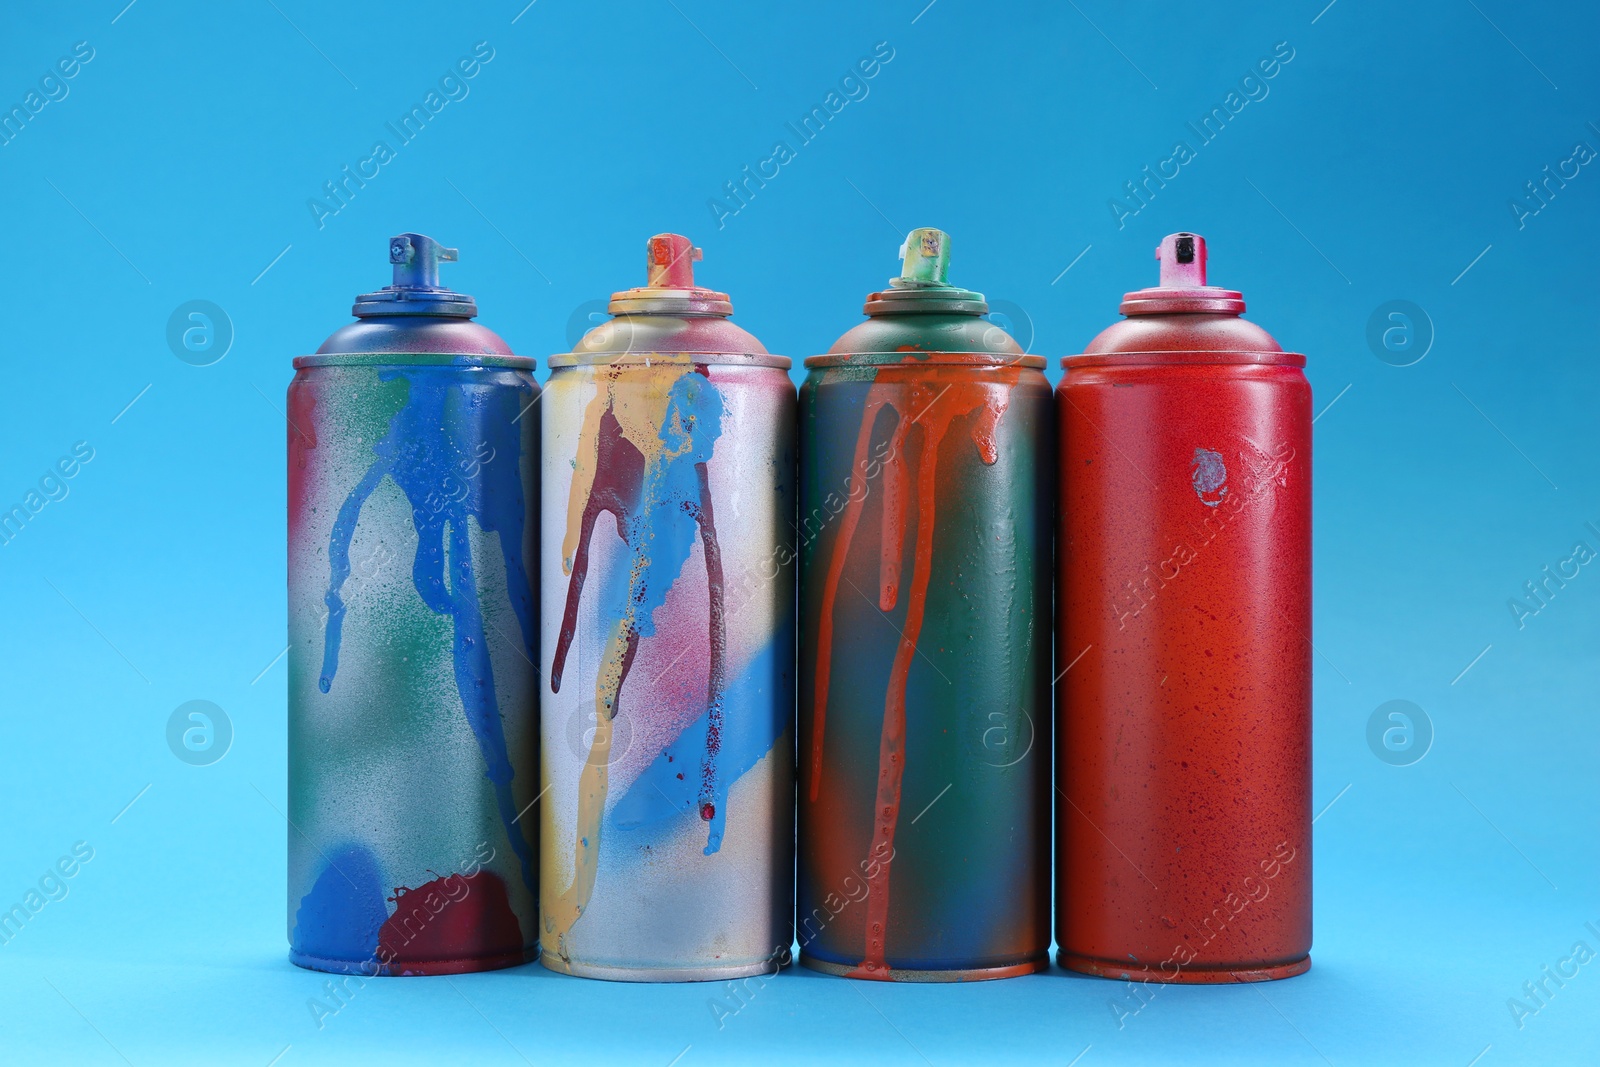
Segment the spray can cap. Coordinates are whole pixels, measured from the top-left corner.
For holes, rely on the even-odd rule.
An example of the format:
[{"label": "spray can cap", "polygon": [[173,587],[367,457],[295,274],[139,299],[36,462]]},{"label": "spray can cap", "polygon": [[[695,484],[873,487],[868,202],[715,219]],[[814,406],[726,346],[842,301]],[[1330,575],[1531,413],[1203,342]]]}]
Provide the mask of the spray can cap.
[{"label": "spray can cap", "polygon": [[703,259],[703,251],[682,235],[664,233],[650,237],[647,243],[647,285],[613,293],[607,310],[613,315],[646,314],[728,317],[733,313],[732,303],[726,294],[695,285],[693,263]]},{"label": "spray can cap", "polygon": [[902,258],[902,272],[900,277],[891,280],[891,285],[904,288],[935,286],[947,287],[950,247],[949,235],[935,228],[917,228],[910,232],[898,251]]},{"label": "spray can cap", "polygon": [[403,233],[389,239],[389,260],[393,268],[393,283],[380,290],[358,296],[352,312],[357,317],[416,315],[473,318],[477,313],[476,301],[469,295],[455,292],[440,285],[439,263],[458,261],[458,249],[445,247],[430,237],[415,233]]},{"label": "spray can cap", "polygon": [[1205,238],[1193,233],[1181,232],[1166,236],[1155,251],[1155,257],[1160,263],[1160,282],[1159,286],[1126,293],[1119,310],[1127,316],[1180,313],[1213,313],[1239,315],[1246,309],[1240,292],[1207,285],[1207,252]]},{"label": "spray can cap", "polygon": [[940,229],[925,227],[911,230],[899,250],[902,261],[902,274],[890,280],[888,289],[870,294],[864,310],[868,316],[923,313],[965,314],[979,316],[987,313],[988,307],[983,294],[951,285],[947,280],[950,256],[950,236]]}]

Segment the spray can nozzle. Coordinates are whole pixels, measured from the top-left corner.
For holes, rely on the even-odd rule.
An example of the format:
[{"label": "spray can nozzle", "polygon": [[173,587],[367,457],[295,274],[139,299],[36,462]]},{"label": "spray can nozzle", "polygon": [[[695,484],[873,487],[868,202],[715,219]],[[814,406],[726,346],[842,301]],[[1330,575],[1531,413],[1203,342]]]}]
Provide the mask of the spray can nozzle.
[{"label": "spray can nozzle", "polygon": [[1165,237],[1154,253],[1160,264],[1160,286],[1164,288],[1194,288],[1206,286],[1206,266],[1207,254],[1204,238],[1191,233],[1181,232]]},{"label": "spray can nozzle", "polygon": [[1188,313],[1242,314],[1246,306],[1239,292],[1207,284],[1207,247],[1204,237],[1190,232],[1178,232],[1165,237],[1155,251],[1155,257],[1160,263],[1159,285],[1125,294],[1120,309],[1125,316]]},{"label": "spray can nozzle", "polygon": [[911,230],[898,250],[903,263],[901,274],[891,279],[887,288],[869,295],[864,310],[867,316],[925,313],[983,316],[989,309],[982,294],[952,285],[948,280],[950,253],[950,236],[944,231],[928,226]]},{"label": "spray can nozzle", "polygon": [[441,288],[438,265],[442,262],[454,262],[459,260],[459,249],[444,247],[430,237],[414,233],[404,233],[391,238],[389,246],[390,262],[393,266],[393,287],[435,289]]},{"label": "spray can nozzle", "polygon": [[703,259],[703,251],[683,235],[662,232],[647,240],[647,281],[645,285],[613,294],[608,309],[613,316],[653,314],[657,315],[726,317],[732,314],[732,306],[726,294],[700,286],[695,281],[693,263]]},{"label": "spray can nozzle", "polygon": [[892,280],[890,284],[899,287],[946,286],[950,251],[948,234],[935,228],[918,228],[911,231],[898,251],[903,263],[901,276]]},{"label": "spray can nozzle", "polygon": [[696,288],[692,263],[703,259],[703,249],[694,246],[688,238],[681,235],[666,233],[655,235],[649,239],[647,246],[648,287],[692,289]]},{"label": "spray can nozzle", "polygon": [[407,232],[390,238],[388,247],[392,273],[392,284],[380,290],[358,296],[352,312],[358,317],[405,315],[430,315],[469,319],[477,314],[472,296],[456,292],[440,284],[439,263],[458,261],[458,249],[445,247],[428,236]]}]

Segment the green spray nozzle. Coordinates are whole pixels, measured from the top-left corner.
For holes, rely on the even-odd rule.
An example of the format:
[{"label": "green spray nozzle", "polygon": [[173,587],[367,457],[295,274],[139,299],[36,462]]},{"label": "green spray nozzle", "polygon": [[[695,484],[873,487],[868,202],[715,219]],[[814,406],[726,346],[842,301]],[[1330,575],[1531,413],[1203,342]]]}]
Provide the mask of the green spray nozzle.
[{"label": "green spray nozzle", "polygon": [[934,228],[917,228],[910,232],[900,250],[903,261],[902,275],[890,283],[898,287],[948,286],[949,234]]},{"label": "green spray nozzle", "polygon": [[414,233],[406,233],[391,238],[389,247],[390,261],[393,266],[393,287],[422,289],[440,289],[439,263],[458,261],[458,249],[444,247],[430,237]]}]

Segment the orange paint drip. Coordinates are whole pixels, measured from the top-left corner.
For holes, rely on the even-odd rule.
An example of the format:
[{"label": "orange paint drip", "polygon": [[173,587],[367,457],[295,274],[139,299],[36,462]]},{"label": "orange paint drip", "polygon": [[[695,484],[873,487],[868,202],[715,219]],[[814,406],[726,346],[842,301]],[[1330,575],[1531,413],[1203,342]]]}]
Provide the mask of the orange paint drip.
[{"label": "orange paint drip", "polygon": [[874,395],[878,389],[875,384],[867,397],[853,460],[851,482],[847,505],[841,517],[841,526],[824,587],[819,625],[819,652],[816,670],[809,801],[816,802],[822,771],[822,759],[827,700],[831,673],[831,651],[834,609],[839,582],[846,562],[847,549],[859,523],[866,493],[857,491],[856,478],[864,479],[872,427],[879,409],[885,405],[884,398]]},{"label": "orange paint drip", "polygon": [[[856,447],[849,500],[830,562],[819,623],[810,799],[815,802],[819,791],[837,589],[867,494],[855,479],[867,479],[865,459],[873,424],[880,409],[887,406],[900,416],[883,469],[883,538],[879,564],[881,609],[890,610],[898,601],[902,549],[910,507],[903,447],[914,427],[922,430],[915,496],[917,516],[912,576],[905,621],[890,672],[881,733],[871,855],[892,855],[900,808],[905,751],[907,682],[924,619],[937,516],[939,449],[953,422],[976,413],[970,436],[983,464],[990,467],[999,460],[994,435],[1022,371],[1014,365],[979,371],[970,366],[927,364],[909,355],[903,364],[881,368],[868,393]],[[885,861],[868,880],[865,957],[849,976],[885,980],[891,976],[886,960],[890,864]],[[898,371],[910,363],[916,378],[907,381]]]},{"label": "orange paint drip", "polygon": [[902,418],[896,426],[891,439],[880,485],[883,496],[882,528],[878,606],[883,612],[892,611],[897,607],[905,529],[906,493],[908,474],[903,453],[905,442],[911,423]]}]

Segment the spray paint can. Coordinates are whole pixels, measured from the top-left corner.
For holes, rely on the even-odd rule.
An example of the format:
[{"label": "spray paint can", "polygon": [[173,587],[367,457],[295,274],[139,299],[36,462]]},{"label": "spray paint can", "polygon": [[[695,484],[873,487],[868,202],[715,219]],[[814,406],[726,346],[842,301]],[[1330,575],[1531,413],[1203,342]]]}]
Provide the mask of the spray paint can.
[{"label": "spray paint can", "polygon": [[548,685],[543,693],[542,958],[548,968],[585,977],[639,981],[717,980],[774,971],[788,961],[793,932],[793,619],[794,395],[786,357],[771,356],[756,338],[732,323],[728,295],[694,285],[693,267],[701,252],[679,235],[661,234],[647,242],[648,285],[612,295],[609,320],[589,331],[572,352],[552,357],[543,403],[543,617]]},{"label": "spray paint can", "polygon": [[289,936],[293,963],[320,970],[365,974],[447,974],[512,966],[533,958],[538,874],[534,819],[521,817],[537,796],[537,592],[529,573],[538,533],[529,511],[538,491],[535,361],[514,355],[499,336],[477,323],[474,299],[439,286],[439,263],[458,256],[426,236],[407,232],[389,241],[393,285],[356,298],[353,323],[335,332],[314,355],[298,357],[288,395]]},{"label": "spray paint can", "polygon": [[1307,971],[1311,938],[1311,395],[1302,355],[1287,353],[1261,328],[1244,320],[1240,293],[1206,285],[1206,246],[1201,236],[1179,232],[1159,246],[1160,286],[1126,294],[1118,321],[1066,364],[1058,392],[1061,435],[1058,690],[1057,914],[1058,962],[1073,971],[1141,981],[1209,983],[1283,978]]},{"label": "spray paint can", "polygon": [[1010,335],[982,317],[989,308],[981,294],[947,284],[949,237],[937,229],[917,229],[906,240],[902,275],[866,301],[867,320],[843,335],[825,355],[811,357],[801,393],[801,654],[798,936],[804,965],[830,973],[877,980],[958,981],[1026,974],[1048,965],[1049,920],[1051,539],[1053,518],[1052,405],[1041,357],[1027,355]]}]

